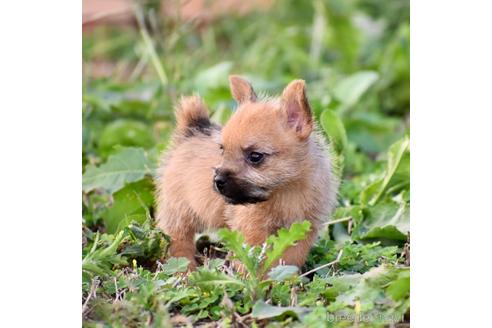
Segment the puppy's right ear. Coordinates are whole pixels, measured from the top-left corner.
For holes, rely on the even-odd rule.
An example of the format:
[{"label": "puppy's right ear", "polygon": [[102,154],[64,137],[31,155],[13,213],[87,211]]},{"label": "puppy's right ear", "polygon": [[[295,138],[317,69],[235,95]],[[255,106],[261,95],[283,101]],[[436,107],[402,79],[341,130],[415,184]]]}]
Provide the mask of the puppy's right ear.
[{"label": "puppy's right ear", "polygon": [[234,99],[240,104],[246,102],[256,102],[257,96],[250,83],[244,79],[239,76],[235,75],[230,75],[229,78],[231,93]]},{"label": "puppy's right ear", "polygon": [[300,139],[306,139],[311,133],[313,129],[313,122],[312,113],[306,93],[305,86],[305,81],[301,80],[294,80],[285,88],[282,94],[282,106],[287,118],[287,125],[294,130]]}]

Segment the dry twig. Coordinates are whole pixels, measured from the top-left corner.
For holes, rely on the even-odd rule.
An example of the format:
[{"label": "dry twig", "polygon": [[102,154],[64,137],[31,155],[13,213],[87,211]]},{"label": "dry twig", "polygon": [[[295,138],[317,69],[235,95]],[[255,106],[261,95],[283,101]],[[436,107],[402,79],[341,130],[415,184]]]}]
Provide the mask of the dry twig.
[{"label": "dry twig", "polygon": [[97,278],[97,277],[92,280],[92,281],[90,290],[86,299],[83,305],[82,310],[82,312],[83,316],[86,311],[89,302],[92,297],[96,297],[96,292],[98,285],[99,287],[100,282]]},{"label": "dry twig", "polygon": [[334,224],[348,221],[352,220],[352,217],[350,216],[346,217],[344,217],[339,219],[333,220],[326,223],[325,226],[329,226]]},{"label": "dry twig", "polygon": [[341,257],[343,253],[343,248],[338,254],[337,258],[333,261],[326,264],[320,266],[302,274],[300,277],[304,277],[310,274],[319,270],[333,265],[339,262]]}]

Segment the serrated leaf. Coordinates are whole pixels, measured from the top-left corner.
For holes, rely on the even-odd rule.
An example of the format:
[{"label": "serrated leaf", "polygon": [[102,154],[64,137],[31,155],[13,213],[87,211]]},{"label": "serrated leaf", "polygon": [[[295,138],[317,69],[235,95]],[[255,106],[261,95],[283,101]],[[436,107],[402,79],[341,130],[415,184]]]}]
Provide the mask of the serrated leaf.
[{"label": "serrated leaf", "polygon": [[252,313],[252,317],[260,320],[265,319],[272,318],[280,316],[285,315],[293,316],[297,318],[305,314],[309,311],[307,308],[299,307],[287,307],[273,306],[264,302],[260,300],[255,303],[253,307]]},{"label": "serrated leaf", "polygon": [[90,166],[83,175],[83,192],[89,192],[95,189],[102,189],[110,193],[113,193],[123,188],[125,184],[141,180],[145,175],[153,173],[154,166],[147,157],[145,151],[141,148],[124,148],[117,153],[110,156],[106,162],[98,167]]},{"label": "serrated leaf", "polygon": [[290,226],[289,230],[282,228],[278,230],[277,235],[270,236],[267,240],[267,244],[271,246],[269,248],[266,252],[266,259],[263,268],[264,271],[268,270],[273,263],[279,259],[280,259],[284,252],[289,247],[293,245],[298,241],[305,239],[307,235],[310,230],[311,224],[309,221],[306,220],[301,223],[294,223]]},{"label": "serrated leaf", "polygon": [[345,129],[343,124],[341,120],[335,111],[329,109],[325,109],[322,113],[320,117],[320,122],[323,129],[328,137],[330,141],[335,147],[335,151],[339,154],[343,154],[345,149],[347,146],[347,137]]},{"label": "serrated leaf", "polygon": [[297,266],[289,265],[279,265],[270,270],[269,274],[268,272],[268,277],[273,280],[281,282],[294,276],[298,273],[298,269],[299,270]]},{"label": "serrated leaf", "polygon": [[170,257],[162,266],[162,272],[169,275],[174,274],[180,272],[186,272],[188,268],[189,261],[187,258],[181,257],[178,258],[174,257]]},{"label": "serrated leaf", "polygon": [[333,90],[334,95],[344,106],[349,107],[355,104],[360,98],[369,88],[372,85],[377,81],[379,76],[376,72],[370,71],[362,71],[351,75],[345,78],[339,82]]},{"label": "serrated leaf", "polygon": [[244,242],[244,237],[241,233],[237,231],[233,231],[226,229],[222,229],[218,231],[218,234],[225,246],[234,253],[234,256],[245,266],[249,273],[255,274],[259,263],[255,259],[252,255],[252,248]]}]

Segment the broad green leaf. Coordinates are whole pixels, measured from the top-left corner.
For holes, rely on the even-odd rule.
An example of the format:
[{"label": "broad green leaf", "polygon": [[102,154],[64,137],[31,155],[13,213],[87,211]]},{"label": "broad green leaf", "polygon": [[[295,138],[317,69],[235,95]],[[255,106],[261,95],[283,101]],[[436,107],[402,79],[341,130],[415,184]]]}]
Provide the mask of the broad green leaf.
[{"label": "broad green leaf", "polygon": [[299,307],[287,307],[273,306],[264,302],[260,300],[255,303],[253,307],[252,313],[252,317],[260,320],[265,319],[273,318],[284,315],[293,316],[297,318],[305,314],[309,311],[307,308]]},{"label": "broad green leaf", "polygon": [[408,136],[406,136],[392,145],[389,150],[387,156],[387,163],[385,172],[383,177],[377,180],[366,188],[361,194],[361,202],[372,206],[377,203],[386,191],[390,190],[394,192],[401,190],[409,186],[410,165],[409,140]]},{"label": "broad green leaf", "polygon": [[345,129],[343,124],[337,113],[330,109],[325,109],[322,113],[320,117],[321,126],[327,135],[330,141],[334,146],[337,154],[343,154],[345,149],[347,146],[347,137]]},{"label": "broad green leaf", "polygon": [[329,283],[331,287],[327,289],[325,295],[327,299],[331,301],[335,300],[338,295],[345,293],[355,286],[361,281],[362,275],[358,273],[353,274],[345,274],[341,276],[329,276],[325,279],[327,283]]},{"label": "broad green leaf", "polygon": [[154,169],[154,164],[150,162],[144,150],[140,148],[123,148],[117,153],[110,156],[106,162],[98,167],[93,166],[89,166],[83,176],[83,192],[89,192],[95,189],[102,189],[110,193],[113,193],[123,188],[125,184],[141,180],[148,174],[152,174]]},{"label": "broad green leaf", "polygon": [[[342,287],[338,289],[338,295],[335,300],[331,302],[327,308],[330,313],[354,313],[354,308],[357,308],[358,313],[365,316],[377,315],[372,322],[378,326],[383,323],[394,323],[403,319],[403,314],[409,309],[409,295],[406,291],[406,282],[400,280],[408,278],[407,274],[404,272],[409,270],[405,268],[400,269],[393,266],[385,265],[373,268],[348,284],[343,282],[346,276],[336,277],[331,277],[326,280],[332,285]],[[391,292],[385,293],[391,286],[395,286],[396,296],[400,297],[397,304],[392,297]],[[340,280],[343,283],[339,284]]]},{"label": "broad green leaf", "polygon": [[119,119],[112,122],[105,127],[99,139],[99,148],[102,154],[108,154],[115,151],[113,147],[118,145],[126,147],[137,147],[148,148],[152,146],[155,142],[152,132],[152,128],[139,121],[124,119]]},{"label": "broad green leaf", "polygon": [[279,265],[270,270],[269,274],[268,272],[268,277],[273,280],[278,281],[283,281],[288,279],[294,276],[298,273],[298,269],[299,270],[297,266],[289,265]]},{"label": "broad green leaf", "polygon": [[263,265],[263,271],[268,270],[272,264],[276,261],[281,258],[285,250],[299,241],[305,239],[310,230],[311,224],[309,221],[306,220],[301,223],[294,223],[290,226],[289,230],[282,228],[278,230],[277,235],[272,235],[267,239],[267,243],[270,247],[266,252],[266,259]]},{"label": "broad green leaf", "polygon": [[362,71],[351,75],[345,78],[339,82],[336,86],[333,91],[334,96],[346,107],[353,106],[368,89],[372,85],[377,81],[379,76],[376,72],[370,71]]},{"label": "broad green leaf", "polygon": [[344,126],[341,120],[337,114],[333,110],[327,109],[322,112],[320,119],[321,125],[327,136],[330,143],[331,156],[333,169],[333,173],[338,177],[342,177],[344,165],[345,157],[345,151],[347,147],[347,137]]},{"label": "broad green leaf", "polygon": [[[345,306],[352,307],[357,303],[361,304],[362,312],[370,310],[375,306],[375,302],[384,299],[384,294],[380,288],[383,281],[391,280],[389,274],[394,272],[387,270],[391,270],[383,266],[382,266],[372,269],[362,275],[360,280],[353,287],[337,296],[335,303],[340,303]],[[332,303],[329,308],[332,307],[336,306]]]},{"label": "broad green leaf", "polygon": [[404,122],[393,117],[389,117],[377,112],[358,111],[345,116],[343,121],[347,134],[348,141],[355,143],[357,147],[366,153],[374,155],[387,150],[389,146],[401,138],[402,132],[405,128]]},{"label": "broad green leaf", "polygon": [[406,269],[400,272],[397,279],[390,283],[386,290],[387,293],[391,296],[393,300],[397,301],[410,296],[410,270]]},{"label": "broad green leaf", "polygon": [[371,238],[379,238],[406,241],[410,226],[409,224],[410,216],[409,204],[402,202],[398,203],[391,200],[387,200],[365,210],[364,211],[364,217],[361,222],[357,222],[356,226],[353,231],[352,236],[362,239]]},{"label": "broad green leaf", "polygon": [[174,274],[180,272],[186,272],[188,268],[189,261],[187,258],[181,257],[177,258],[173,257],[170,257],[162,266],[162,271],[166,274]]},{"label": "broad green leaf", "polygon": [[140,223],[143,223],[146,219],[146,215],[148,208],[152,207],[154,200],[154,191],[152,181],[147,178],[146,179],[126,185],[125,187],[114,194],[112,203],[101,215],[104,221],[106,228],[109,233],[114,233],[124,228],[133,221]]}]

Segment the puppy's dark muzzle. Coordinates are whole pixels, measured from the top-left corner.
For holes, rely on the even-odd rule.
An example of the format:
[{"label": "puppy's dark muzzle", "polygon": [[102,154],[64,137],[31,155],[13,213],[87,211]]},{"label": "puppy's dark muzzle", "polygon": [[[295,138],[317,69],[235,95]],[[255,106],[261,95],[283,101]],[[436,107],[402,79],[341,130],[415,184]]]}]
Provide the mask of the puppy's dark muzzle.
[{"label": "puppy's dark muzzle", "polygon": [[216,190],[220,192],[222,194],[225,189],[227,181],[227,177],[223,175],[219,174],[216,174],[214,177],[214,183]]},{"label": "puppy's dark muzzle", "polygon": [[224,172],[216,171],[213,179],[214,189],[223,196],[225,201],[230,204],[250,204],[259,202],[267,200],[266,198],[255,195],[251,192],[253,187],[244,182],[240,181],[233,177],[231,175],[228,171]]}]

